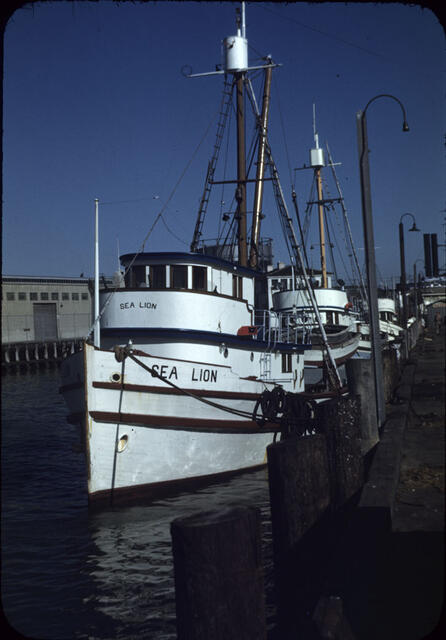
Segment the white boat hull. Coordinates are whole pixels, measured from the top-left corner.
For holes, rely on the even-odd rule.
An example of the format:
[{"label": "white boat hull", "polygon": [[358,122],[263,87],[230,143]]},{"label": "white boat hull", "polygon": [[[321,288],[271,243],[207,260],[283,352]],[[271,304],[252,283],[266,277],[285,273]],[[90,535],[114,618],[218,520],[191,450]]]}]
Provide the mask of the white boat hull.
[{"label": "white boat hull", "polygon": [[[84,352],[75,354],[63,363],[61,371],[63,384],[62,391],[71,412],[71,422],[80,422],[82,431],[88,470],[88,493],[90,501],[116,501],[155,494],[165,486],[251,468],[265,464],[267,447],[280,427],[276,422],[261,426],[251,417],[259,395],[266,389],[277,385],[277,380],[267,382],[255,377],[239,377],[229,365],[212,364],[158,356],[136,355],[139,364],[127,356],[123,362],[118,361],[113,351],[97,349],[86,343]],[[296,368],[282,379],[282,387],[289,391],[303,391],[303,356],[294,354]],[[164,378],[153,376],[139,362]],[[244,356],[252,360],[249,349]]]}]

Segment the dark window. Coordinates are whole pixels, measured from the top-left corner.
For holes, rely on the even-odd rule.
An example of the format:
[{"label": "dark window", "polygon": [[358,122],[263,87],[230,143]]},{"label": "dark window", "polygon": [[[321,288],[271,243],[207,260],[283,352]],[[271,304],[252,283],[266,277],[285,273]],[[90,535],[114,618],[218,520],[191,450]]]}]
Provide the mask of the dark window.
[{"label": "dark window", "polygon": [[233,275],[233,297],[237,298],[238,299],[242,299],[243,297],[243,280],[241,276],[239,276]]},{"label": "dark window", "polygon": [[38,296],[37,292],[30,292],[29,297],[30,300],[33,301],[38,299]]},{"label": "dark window", "polygon": [[326,314],[326,323],[329,324],[333,324],[333,312],[331,311],[327,311]]},{"label": "dark window", "polygon": [[187,266],[183,265],[171,265],[171,288],[187,289]]},{"label": "dark window", "polygon": [[71,295],[71,299],[76,301],[79,300],[79,293],[72,293]]},{"label": "dark window", "polygon": [[26,301],[26,292],[19,292],[18,295],[18,300],[24,301],[25,299]]},{"label": "dark window", "polygon": [[207,267],[192,266],[192,288],[195,290],[207,290]]},{"label": "dark window", "polygon": [[43,300],[47,300],[49,299],[49,295],[48,292],[41,292],[40,295],[40,299]]},{"label": "dark window", "polygon": [[146,267],[143,265],[139,265],[132,268],[132,275],[131,277],[132,287],[143,287],[147,286],[146,273]]},{"label": "dark window", "polygon": [[283,353],[282,356],[282,373],[290,373],[292,370],[292,354],[287,354]]},{"label": "dark window", "polygon": [[13,292],[7,292],[6,297],[7,300],[11,301],[15,300],[15,293]]},{"label": "dark window", "polygon": [[59,293],[57,292],[52,292],[51,295],[51,300],[58,300],[59,298]]},{"label": "dark window", "polygon": [[166,289],[166,265],[152,265],[150,268],[150,286],[155,289]]},{"label": "dark window", "polygon": [[84,292],[86,293],[82,293],[81,295],[81,299],[84,300],[88,300],[88,293]]},{"label": "dark window", "polygon": [[69,300],[69,293],[65,292],[63,292],[62,295],[62,300]]}]

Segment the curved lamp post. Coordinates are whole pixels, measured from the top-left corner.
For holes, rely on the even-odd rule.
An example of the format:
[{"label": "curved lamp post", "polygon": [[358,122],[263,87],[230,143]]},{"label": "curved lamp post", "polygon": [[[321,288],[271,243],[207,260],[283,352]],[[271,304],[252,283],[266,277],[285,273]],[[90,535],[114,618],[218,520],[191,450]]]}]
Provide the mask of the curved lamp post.
[{"label": "curved lamp post", "polygon": [[411,213],[403,213],[400,219],[399,226],[400,263],[401,269],[401,277],[400,281],[403,306],[403,315],[402,322],[404,331],[407,327],[407,309],[406,288],[407,290],[406,281],[405,258],[404,238],[403,219],[405,216],[409,216],[413,219],[413,224],[409,231],[412,232],[417,232],[421,231],[417,228],[414,215]]},{"label": "curved lamp post", "polygon": [[379,317],[377,297],[376,267],[375,258],[371,195],[369,167],[366,113],[370,104],[379,98],[389,98],[397,102],[401,108],[403,115],[402,131],[410,131],[407,123],[405,110],[399,99],[389,94],[380,94],[369,100],[363,111],[356,112],[359,161],[363,223],[369,305],[369,318],[375,382],[377,418],[379,428],[385,422],[385,406],[383,382],[383,375],[379,326]]}]

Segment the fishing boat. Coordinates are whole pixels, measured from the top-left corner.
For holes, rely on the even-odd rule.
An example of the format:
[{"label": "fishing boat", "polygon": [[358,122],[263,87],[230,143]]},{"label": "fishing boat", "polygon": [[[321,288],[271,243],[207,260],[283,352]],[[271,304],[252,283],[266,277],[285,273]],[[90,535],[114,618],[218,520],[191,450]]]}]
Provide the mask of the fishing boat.
[{"label": "fishing boat", "polygon": [[[324,197],[322,181],[322,168],[326,166],[324,151],[319,144],[319,138],[316,128],[315,109],[313,105],[313,123],[314,145],[309,154],[310,164],[302,168],[313,169],[318,198],[307,203],[308,221],[312,205],[317,205],[318,231],[320,251],[320,270],[316,270],[307,265],[310,278],[310,289],[300,270],[290,265],[268,272],[268,293],[270,307],[279,313],[291,314],[292,321],[305,333],[305,341],[311,341],[312,349],[305,353],[305,380],[307,390],[323,392],[328,388],[329,380],[326,374],[326,347],[320,332],[319,322],[314,312],[310,297],[310,290],[312,290],[332,355],[341,376],[342,385],[346,386],[345,362],[353,356],[358,349],[360,336],[357,325],[357,316],[349,299],[343,281],[333,282],[333,274],[327,270],[326,245],[327,211],[332,207],[334,202],[343,202],[342,193],[336,198]],[[296,210],[296,216],[299,220],[295,191],[293,189],[293,200]],[[302,236],[302,246],[306,239]],[[334,167],[331,157],[330,166]]]},{"label": "fishing boat", "polygon": [[[398,320],[395,308],[395,302],[392,298],[384,297],[378,297],[379,325],[381,345],[381,349],[395,348],[399,355],[399,350],[403,336],[403,332],[402,327],[398,324]],[[372,350],[370,335],[370,325],[366,322],[359,322],[358,324],[360,335],[360,340],[357,355],[361,358],[370,358]]]},{"label": "fishing boat", "polygon": [[[200,240],[212,185],[216,182],[216,152],[209,164],[190,252],[136,252],[121,256],[122,272],[118,273],[113,289],[99,289],[98,238],[96,242],[95,306],[93,336],[86,339],[83,350],[67,358],[61,367],[62,391],[70,412],[69,421],[79,425],[87,463],[88,493],[90,503],[116,502],[142,496],[158,495],[160,490],[264,465],[266,449],[281,429],[284,413],[283,397],[292,398],[288,404],[296,421],[305,414],[304,357],[313,347],[290,321],[290,314],[259,305],[264,297],[260,227],[265,166],[269,167],[273,187],[290,240],[299,258],[299,249],[284,200],[267,135],[269,93],[272,71],[276,65],[268,57],[262,65],[249,68],[244,6],[237,16],[237,34],[224,39],[224,62],[218,71],[191,76],[222,74],[224,81],[222,113],[228,113],[233,95],[237,103],[237,177],[231,182],[237,205],[230,221],[236,226],[236,245],[229,251],[227,245],[206,247]],[[264,71],[263,109],[255,111],[258,136],[256,176],[249,179],[244,150],[244,93],[252,89],[247,76],[252,69]],[[323,325],[320,337],[326,346],[326,360],[336,387],[341,387]],[[251,236],[247,234],[247,183],[255,183]],[[218,122],[217,141],[222,141],[222,121]],[[319,317],[314,297],[310,291],[314,314]],[[303,267],[303,280],[310,283]],[[96,200],[96,228],[99,204]]]}]

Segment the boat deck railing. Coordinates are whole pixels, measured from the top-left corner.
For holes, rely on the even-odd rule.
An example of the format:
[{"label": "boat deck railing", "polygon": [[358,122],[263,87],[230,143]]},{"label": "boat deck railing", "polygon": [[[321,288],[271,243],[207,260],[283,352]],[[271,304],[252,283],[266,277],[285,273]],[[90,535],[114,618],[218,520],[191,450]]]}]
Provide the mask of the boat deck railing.
[{"label": "boat deck railing", "polygon": [[278,312],[271,310],[260,310],[255,312],[255,325],[257,329],[257,339],[267,342],[268,349],[272,349],[279,343],[302,344],[311,344],[311,330],[312,324],[308,325],[303,321],[298,321],[295,314],[291,312]]}]

